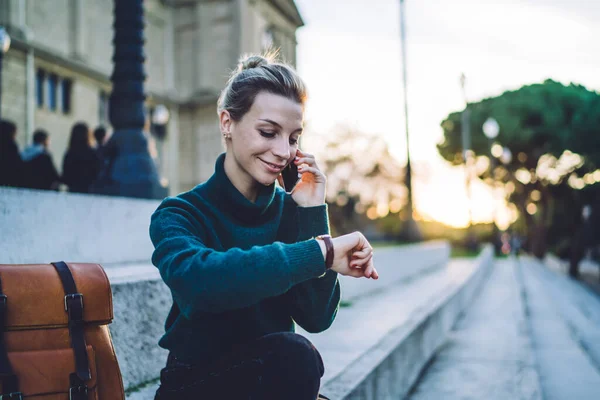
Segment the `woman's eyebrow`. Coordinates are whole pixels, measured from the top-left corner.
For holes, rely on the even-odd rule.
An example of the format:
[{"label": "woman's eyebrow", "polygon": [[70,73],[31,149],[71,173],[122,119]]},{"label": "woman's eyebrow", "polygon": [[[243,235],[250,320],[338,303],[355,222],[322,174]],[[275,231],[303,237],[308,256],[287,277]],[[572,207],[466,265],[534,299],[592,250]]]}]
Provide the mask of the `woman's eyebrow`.
[{"label": "woman's eyebrow", "polygon": [[276,126],[281,129],[282,129],[282,126],[276,122],[272,120],[268,119],[259,119],[260,121],[264,121]]},{"label": "woman's eyebrow", "polygon": [[[271,124],[274,125],[280,129],[283,129],[281,125],[274,121],[269,119],[260,119],[258,120],[263,121]],[[302,127],[297,129],[293,132],[291,133],[295,133],[299,132],[302,133],[303,129]]]}]

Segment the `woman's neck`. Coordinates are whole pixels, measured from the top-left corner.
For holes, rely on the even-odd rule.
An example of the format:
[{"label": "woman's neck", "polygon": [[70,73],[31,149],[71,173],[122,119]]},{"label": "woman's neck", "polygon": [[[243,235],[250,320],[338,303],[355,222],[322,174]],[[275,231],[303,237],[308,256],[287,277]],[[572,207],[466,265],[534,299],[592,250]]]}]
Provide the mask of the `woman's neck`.
[{"label": "woman's neck", "polygon": [[236,162],[233,155],[227,152],[225,159],[224,166],[225,173],[235,188],[247,199],[253,203],[255,202],[258,194],[258,188],[251,176],[244,172]]}]

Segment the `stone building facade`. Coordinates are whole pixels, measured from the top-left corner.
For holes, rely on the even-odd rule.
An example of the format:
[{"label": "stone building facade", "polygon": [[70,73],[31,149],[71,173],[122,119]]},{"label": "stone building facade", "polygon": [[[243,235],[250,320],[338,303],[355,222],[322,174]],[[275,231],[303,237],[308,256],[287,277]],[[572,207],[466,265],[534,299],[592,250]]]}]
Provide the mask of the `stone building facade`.
[{"label": "stone building facade", "polygon": [[[163,178],[168,180],[171,194],[186,190],[207,179],[213,173],[215,157],[223,150],[216,112],[216,102],[222,88],[241,53],[260,52],[268,47],[279,48],[282,59],[296,65],[296,30],[304,24],[293,0],[145,0],[145,38],[148,107],[163,103],[169,110],[170,116],[165,139],[156,141],[159,169]],[[1,0],[0,5],[0,24],[6,28],[12,39],[11,49],[4,55],[3,74],[2,116],[15,122],[18,127],[18,141],[21,148],[31,141],[32,132],[37,128],[45,128],[51,135],[50,147],[59,171],[68,142],[71,125],[78,121],[84,121],[93,128],[100,124],[108,126],[108,99],[111,88],[113,23],[113,0]]]}]

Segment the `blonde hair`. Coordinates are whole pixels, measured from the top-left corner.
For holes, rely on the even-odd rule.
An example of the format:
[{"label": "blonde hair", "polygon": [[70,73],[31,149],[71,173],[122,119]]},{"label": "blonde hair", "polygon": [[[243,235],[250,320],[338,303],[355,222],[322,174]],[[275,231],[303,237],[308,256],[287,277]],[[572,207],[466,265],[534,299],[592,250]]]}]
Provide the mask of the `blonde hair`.
[{"label": "blonde hair", "polygon": [[232,73],[218,100],[217,109],[219,115],[223,110],[227,110],[234,121],[239,121],[250,109],[256,96],[262,91],[283,96],[304,105],[307,98],[306,86],[293,67],[285,63],[276,61],[277,53],[268,53],[264,55],[246,55],[240,58],[237,68]]}]

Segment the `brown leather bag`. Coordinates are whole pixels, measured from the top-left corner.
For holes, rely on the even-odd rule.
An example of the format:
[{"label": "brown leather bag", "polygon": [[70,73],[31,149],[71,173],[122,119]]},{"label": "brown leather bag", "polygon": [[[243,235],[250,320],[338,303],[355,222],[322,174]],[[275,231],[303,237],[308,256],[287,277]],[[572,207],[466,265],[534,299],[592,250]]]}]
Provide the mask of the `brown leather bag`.
[{"label": "brown leather bag", "polygon": [[0,333],[0,399],[19,400],[25,398],[44,400],[121,400],[125,398],[121,374],[107,325],[113,321],[112,295],[110,285],[105,272],[99,264],[59,263],[35,265],[0,265],[0,326],[4,329]]}]

